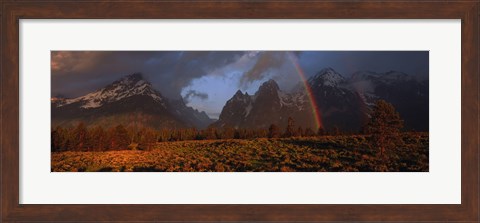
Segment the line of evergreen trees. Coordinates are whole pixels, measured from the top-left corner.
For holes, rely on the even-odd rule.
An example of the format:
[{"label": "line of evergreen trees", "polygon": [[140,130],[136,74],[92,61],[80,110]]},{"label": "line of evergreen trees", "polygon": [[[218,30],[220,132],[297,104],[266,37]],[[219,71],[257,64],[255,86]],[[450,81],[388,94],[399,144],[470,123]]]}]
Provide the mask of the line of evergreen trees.
[{"label": "line of evergreen trees", "polygon": [[[234,139],[272,138],[289,137],[306,137],[329,134],[321,128],[316,131],[310,128],[295,127],[294,120],[289,118],[286,130],[282,131],[280,127],[274,124],[267,129],[251,129],[241,128],[237,129],[228,127],[220,129],[214,128],[210,128],[203,130],[198,130],[194,128],[182,129],[166,129],[158,130],[151,128],[144,127],[140,128],[130,128],[120,125],[106,129],[101,126],[87,128],[84,123],[80,123],[76,126],[72,128],[67,128],[57,127],[51,131],[51,151],[102,151],[113,150],[136,149],[149,149],[154,143],[159,142],[194,140]],[[338,135],[340,132],[332,131],[330,135]]]},{"label": "line of evergreen trees", "polygon": [[[321,127],[316,131],[310,128],[304,129],[300,127],[296,128],[294,120],[290,117],[283,133],[278,125],[273,124],[267,129],[249,129],[221,128],[223,129],[210,128],[203,130],[198,130],[194,128],[184,129],[168,129],[156,130],[152,128],[135,128],[133,127],[127,128],[121,125],[105,129],[101,126],[96,126],[88,129],[83,122],[72,128],[66,128],[58,127],[51,131],[51,149],[53,152],[60,151],[100,151],[134,149],[150,149],[155,143],[159,142],[193,140],[236,139],[240,139],[294,137],[305,137],[329,135],[346,135],[338,129],[340,128],[334,128],[327,132]],[[374,107],[370,119],[362,133],[371,135],[372,146],[379,149],[381,154],[401,143],[400,133],[403,126],[403,121],[398,113],[392,105],[382,100],[378,100]]]}]

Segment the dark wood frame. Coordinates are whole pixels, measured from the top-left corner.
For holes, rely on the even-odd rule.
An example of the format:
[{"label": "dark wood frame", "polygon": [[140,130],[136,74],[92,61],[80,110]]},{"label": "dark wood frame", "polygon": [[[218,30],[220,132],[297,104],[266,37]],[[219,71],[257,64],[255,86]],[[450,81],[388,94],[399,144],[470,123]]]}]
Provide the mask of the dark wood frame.
[{"label": "dark wood frame", "polygon": [[[479,27],[480,5],[479,0],[467,1],[411,1],[293,2],[288,1],[266,2],[223,2],[205,1],[197,2],[173,1],[167,2],[109,1],[28,1],[0,0],[1,16],[0,30],[1,36],[1,119],[1,221],[6,222],[29,221],[121,221],[294,221],[466,221],[479,222],[479,72]],[[19,20],[28,18],[35,19],[137,19],[141,18],[176,19],[223,19],[227,18],[300,19],[314,18],[329,19],[462,19],[461,35],[462,43],[461,82],[462,86],[461,149],[462,170],[461,177],[461,205],[455,205],[23,205],[19,204],[19,30]]]}]

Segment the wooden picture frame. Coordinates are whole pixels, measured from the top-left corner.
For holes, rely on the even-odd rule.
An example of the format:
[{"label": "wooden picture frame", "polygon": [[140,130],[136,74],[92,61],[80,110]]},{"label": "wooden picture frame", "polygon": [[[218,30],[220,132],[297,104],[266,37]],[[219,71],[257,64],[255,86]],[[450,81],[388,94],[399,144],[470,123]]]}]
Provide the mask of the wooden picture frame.
[{"label": "wooden picture frame", "polygon": [[[1,192],[1,222],[41,221],[45,222],[66,221],[84,221],[88,222],[111,221],[262,221],[430,221],[464,221],[475,222],[479,221],[479,79],[479,30],[480,2],[476,1],[367,1],[317,2],[271,1],[246,2],[242,1],[200,1],[196,2],[180,1],[150,2],[123,1],[24,1],[5,0],[0,2],[1,14],[0,32],[1,36]],[[127,205],[27,205],[19,204],[19,19],[288,19],[293,19],[461,19],[461,86],[462,103],[461,118],[461,204],[423,205]]]}]

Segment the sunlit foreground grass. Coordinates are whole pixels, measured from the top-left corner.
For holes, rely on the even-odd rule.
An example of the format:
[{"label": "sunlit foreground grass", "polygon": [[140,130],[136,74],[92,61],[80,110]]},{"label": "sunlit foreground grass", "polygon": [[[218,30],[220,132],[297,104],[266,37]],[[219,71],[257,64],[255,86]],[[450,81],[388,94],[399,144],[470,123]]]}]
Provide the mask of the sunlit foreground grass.
[{"label": "sunlit foreground grass", "polygon": [[69,171],[89,171],[93,172],[110,171],[122,171],[193,172],[213,171],[218,172],[243,172],[247,171],[262,172],[282,172],[299,171],[303,172],[332,171],[428,171],[428,133],[413,133],[403,135],[404,144],[388,151],[383,155],[378,154],[378,149],[370,148],[367,138],[363,136],[328,136],[309,138],[270,139],[242,139],[164,142],[156,144],[154,149],[148,151],[130,150],[99,152],[60,152],[52,153],[52,171],[58,172]]}]

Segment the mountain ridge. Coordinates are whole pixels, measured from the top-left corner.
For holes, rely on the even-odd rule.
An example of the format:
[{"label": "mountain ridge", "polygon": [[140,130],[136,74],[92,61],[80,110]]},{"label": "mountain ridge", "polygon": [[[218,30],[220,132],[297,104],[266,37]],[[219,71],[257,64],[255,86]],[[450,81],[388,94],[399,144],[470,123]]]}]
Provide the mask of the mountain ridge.
[{"label": "mountain ridge", "polygon": [[[193,128],[204,129],[208,127],[223,128],[227,127],[238,128],[267,129],[272,123],[284,128],[289,117],[294,118],[297,126],[314,129],[318,128],[316,119],[320,119],[321,127],[330,130],[337,128],[346,131],[359,131],[369,119],[369,115],[376,100],[382,99],[392,103],[405,121],[405,129],[424,131],[428,130],[428,81],[419,81],[412,76],[401,72],[393,71],[382,73],[367,71],[357,71],[347,78],[328,66],[307,79],[308,93],[303,84],[299,84],[292,91],[288,92],[281,89],[275,80],[270,79],[261,84],[256,92],[252,96],[239,90],[226,102],[217,120],[210,119],[206,113],[193,108],[186,105],[182,98],[178,99],[169,99],[165,97],[138,73],[133,73],[113,82],[105,87],[76,98],[51,97],[52,117],[52,126],[59,125],[65,125],[80,121],[89,124],[97,124],[107,125],[113,123],[132,125],[148,126],[154,128]],[[313,109],[314,103],[318,107]]]},{"label": "mountain ridge", "polygon": [[186,128],[190,127],[203,128],[209,125],[212,121],[205,112],[200,112],[186,105],[183,101],[177,101],[166,98],[158,91],[154,89],[150,83],[144,79],[141,73],[133,73],[115,81],[105,87],[79,97],[73,98],[51,98],[52,112],[52,123],[58,125],[68,125],[72,122],[84,122],[88,124],[107,123],[104,119],[113,119],[121,124],[132,125],[132,122],[142,126],[146,126],[154,128]]},{"label": "mountain ridge", "polygon": [[[264,128],[273,123],[285,128],[287,117],[293,117],[299,127],[308,128],[315,128],[315,118],[310,100],[314,100],[320,112],[322,127],[331,130],[335,128],[339,128],[345,131],[360,131],[369,119],[370,113],[375,101],[379,99],[383,99],[392,103],[404,118],[406,129],[423,131],[428,130],[428,82],[419,81],[407,74],[395,71],[380,73],[365,71],[359,71],[346,78],[332,68],[328,67],[321,70],[307,80],[311,92],[306,92],[305,86],[299,84],[290,92],[282,91],[274,80],[265,81],[253,96],[246,97],[239,89],[235,94],[225,105],[219,118],[211,127],[258,128]],[[248,100],[248,103],[241,103],[234,99],[240,99],[244,102]],[[411,93],[416,91],[421,92],[417,95]],[[409,100],[405,99],[405,95],[409,96]]]}]

